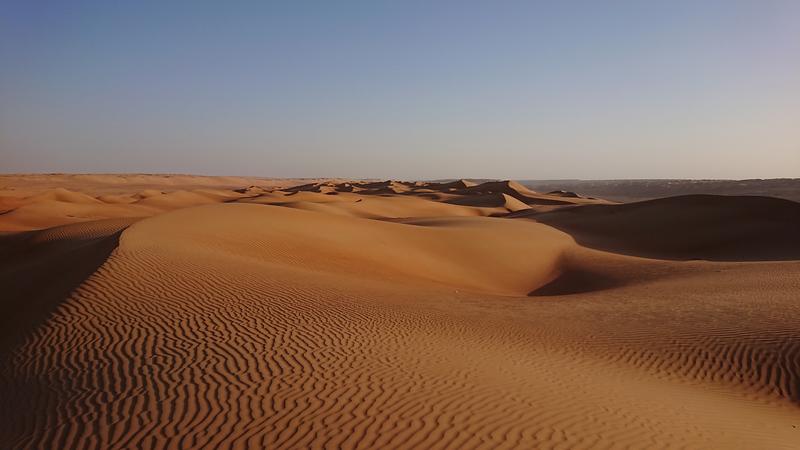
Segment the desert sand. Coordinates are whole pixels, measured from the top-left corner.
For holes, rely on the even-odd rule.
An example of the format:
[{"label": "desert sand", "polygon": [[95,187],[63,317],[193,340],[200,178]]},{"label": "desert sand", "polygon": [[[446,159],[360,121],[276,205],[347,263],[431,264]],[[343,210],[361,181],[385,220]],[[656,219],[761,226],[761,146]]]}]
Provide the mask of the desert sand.
[{"label": "desert sand", "polygon": [[477,184],[462,180],[449,183],[295,180],[132,175],[24,175],[0,177],[0,286],[3,330],[0,342],[0,448],[18,449],[487,448],[800,448],[800,203],[765,197],[686,196],[623,204],[561,191],[540,194],[512,181]]}]

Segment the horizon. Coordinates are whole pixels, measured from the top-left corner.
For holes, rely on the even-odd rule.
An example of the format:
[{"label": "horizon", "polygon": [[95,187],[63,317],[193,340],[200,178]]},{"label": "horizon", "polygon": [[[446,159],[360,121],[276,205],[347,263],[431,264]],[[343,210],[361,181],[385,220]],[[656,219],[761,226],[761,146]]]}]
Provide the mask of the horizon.
[{"label": "horizon", "polygon": [[3,173],[100,173],[241,174],[228,176],[281,178],[414,179],[479,178],[487,172],[499,179],[536,180],[737,180],[794,178],[800,171],[800,57],[800,3],[784,0],[760,2],[684,1],[663,5],[622,2],[611,5],[499,4],[484,2],[451,3],[259,5],[164,4],[111,5],[86,0],[68,5],[10,2],[0,12],[0,57],[7,69],[0,73],[0,148]]}]

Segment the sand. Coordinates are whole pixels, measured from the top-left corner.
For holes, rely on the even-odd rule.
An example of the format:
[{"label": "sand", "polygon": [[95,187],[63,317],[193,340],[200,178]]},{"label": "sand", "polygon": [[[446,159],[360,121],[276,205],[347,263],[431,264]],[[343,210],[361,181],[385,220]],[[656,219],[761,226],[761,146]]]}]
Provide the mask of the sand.
[{"label": "sand", "polygon": [[635,204],[620,204],[558,193],[540,194],[508,181],[492,183],[316,182],[278,181],[227,187],[216,185],[172,186],[137,174],[135,188],[115,191],[74,180],[27,195],[0,195],[6,210],[0,221],[0,288],[3,294],[0,387],[0,448],[153,448],[800,448],[800,252],[796,203],[756,197],[682,197]]}]

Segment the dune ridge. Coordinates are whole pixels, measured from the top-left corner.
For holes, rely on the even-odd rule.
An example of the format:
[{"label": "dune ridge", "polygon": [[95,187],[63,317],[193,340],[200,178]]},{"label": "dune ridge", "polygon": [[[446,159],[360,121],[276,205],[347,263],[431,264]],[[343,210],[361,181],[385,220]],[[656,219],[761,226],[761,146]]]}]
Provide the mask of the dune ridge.
[{"label": "dune ridge", "polygon": [[[606,203],[600,200],[577,197],[565,199],[560,196],[536,193],[515,182],[491,182],[476,184],[464,181],[449,183],[429,183],[393,181],[355,181],[341,182],[334,180],[297,185],[297,180],[249,180],[226,177],[209,181],[210,177],[160,176],[84,176],[74,175],[63,181],[63,176],[55,176],[53,180],[35,178],[33,186],[54,187],[50,189],[36,188],[20,188],[14,177],[5,179],[10,185],[0,190],[0,231],[21,231],[94,220],[131,217],[146,217],[177,209],[212,203],[241,202],[268,204],[370,218],[398,218],[418,216],[442,216],[465,215],[500,216],[528,209],[539,212],[566,205]],[[256,181],[260,183],[238,188],[229,186],[236,181]],[[169,184],[159,185],[141,184],[151,178],[155,183],[169,180]],[[98,189],[103,195],[89,195],[92,189]],[[59,185],[59,181],[72,189]]]},{"label": "dune ridge", "polygon": [[[40,230],[0,234],[0,287],[8,296],[2,311],[20,325],[4,333],[0,374],[0,447],[7,448],[652,448],[797,448],[800,419],[800,261],[786,257],[757,261],[751,245],[726,243],[725,251],[737,261],[655,259],[629,255],[623,241],[600,250],[586,247],[583,233],[606,233],[605,223],[573,232],[557,220],[585,216],[588,225],[610,216],[627,233],[650,233],[653,225],[639,214],[689,214],[689,239],[704,235],[697,228],[736,224],[751,234],[794,219],[793,206],[760,199],[688,199],[677,199],[632,206],[565,196],[568,205],[540,205],[532,191],[519,191],[530,203],[499,191],[518,188],[512,183],[483,186],[461,181],[444,186],[394,182],[337,182],[272,190],[249,186],[203,193],[154,189],[136,200],[160,199],[147,216],[82,221]],[[527,205],[512,212],[507,203],[490,206],[499,193]],[[17,320],[23,304],[39,305],[29,320]],[[64,285],[55,291],[44,280],[56,278]],[[472,198],[466,205],[453,204],[459,196]]]},{"label": "dune ridge", "polygon": [[512,216],[532,218],[567,232],[584,245],[614,252],[656,258],[679,259],[750,260],[800,259],[800,203],[782,199],[752,196],[738,196],[690,195],[616,205],[588,205],[537,214],[524,211]]}]

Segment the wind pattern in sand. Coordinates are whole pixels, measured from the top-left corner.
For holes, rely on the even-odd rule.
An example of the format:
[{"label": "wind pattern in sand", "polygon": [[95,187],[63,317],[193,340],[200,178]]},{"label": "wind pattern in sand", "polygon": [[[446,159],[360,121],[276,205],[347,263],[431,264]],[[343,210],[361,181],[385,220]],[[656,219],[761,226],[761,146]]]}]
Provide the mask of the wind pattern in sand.
[{"label": "wind pattern in sand", "polygon": [[[3,339],[0,402],[0,447],[30,449],[469,448],[796,448],[800,439],[800,264],[797,238],[786,238],[800,215],[800,205],[787,201],[692,196],[623,206],[567,193],[538,194],[513,183],[391,183],[313,184],[280,190],[255,187],[223,192],[182,194],[183,201],[140,218],[99,218],[0,236],[0,280],[18,316]],[[76,201],[61,192],[27,203],[29,210],[6,214],[15,225],[33,219],[30,204]],[[642,237],[647,234],[682,235],[685,247],[654,245]],[[737,236],[707,233],[703,227],[739,219]],[[194,195],[211,199],[198,207]]]}]

